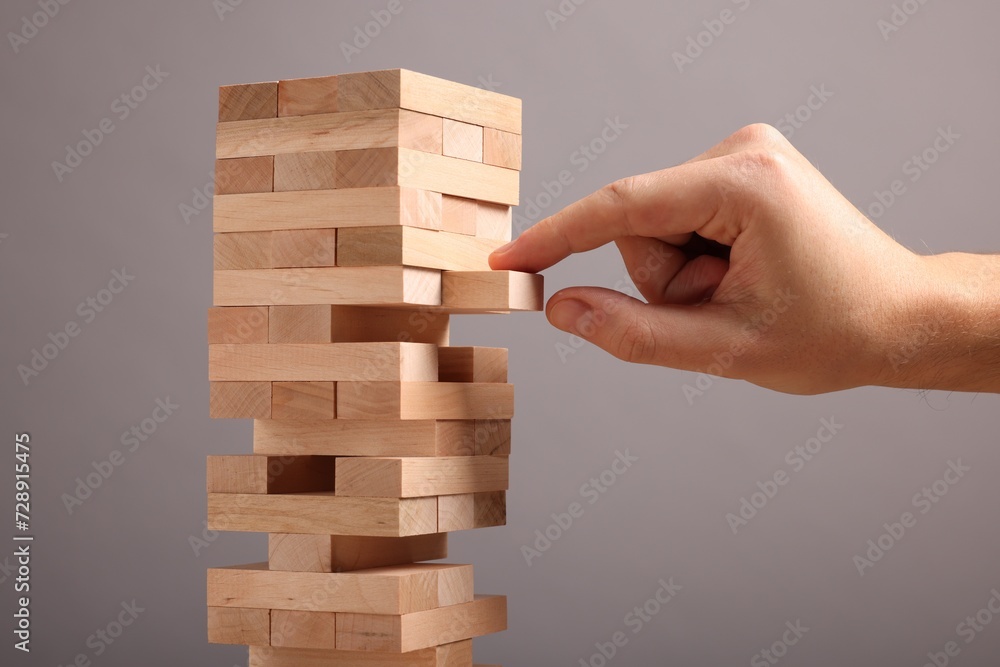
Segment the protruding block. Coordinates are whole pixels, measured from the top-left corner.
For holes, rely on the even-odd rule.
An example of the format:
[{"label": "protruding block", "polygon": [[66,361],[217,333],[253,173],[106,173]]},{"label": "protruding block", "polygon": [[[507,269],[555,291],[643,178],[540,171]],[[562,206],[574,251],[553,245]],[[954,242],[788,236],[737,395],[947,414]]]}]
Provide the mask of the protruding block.
[{"label": "protruding block", "polygon": [[[379,420],[374,421],[344,419],[303,421],[257,420],[254,425],[254,453],[283,456],[311,455],[364,456],[465,456],[477,453],[494,454],[490,450],[500,447],[509,451],[509,422],[506,429],[491,425],[491,421]],[[506,430],[506,442],[504,446],[502,432]]]},{"label": "protruding block", "polygon": [[216,270],[244,269],[259,269],[271,267],[271,232],[248,232],[246,233],[227,233],[214,235],[214,260],[213,265]]},{"label": "protruding block", "polygon": [[277,82],[264,82],[260,83],[221,86],[219,92],[219,123],[225,123],[258,119],[272,119],[277,117],[278,86]]},{"label": "protruding block", "polygon": [[321,190],[327,190],[335,188],[335,173],[336,151],[316,151],[314,152],[281,154],[274,157],[274,175],[273,190],[277,192],[286,191]]},{"label": "protruding block", "polygon": [[434,344],[440,346],[448,346],[450,338],[449,316],[445,313],[416,309],[384,308],[353,306],[332,306],[331,338],[332,342],[360,342],[403,341]]},{"label": "protruding block", "polygon": [[333,113],[338,111],[337,99],[338,83],[338,76],[327,76],[278,81],[278,117]]},{"label": "protruding block", "polygon": [[339,107],[341,111],[400,107],[438,116],[517,133],[521,133],[521,100],[477,87],[465,85],[406,70],[385,70],[341,75],[339,79]]},{"label": "protruding block", "polygon": [[335,382],[273,382],[272,387],[272,401],[271,418],[277,420],[323,420],[335,418]]},{"label": "protruding block", "polygon": [[337,250],[337,229],[316,229],[314,230],[279,230],[271,232],[271,266],[275,268],[292,268],[331,267],[336,265]]},{"label": "protruding block", "polygon": [[230,418],[269,419],[271,415],[271,382],[210,382],[210,417],[215,418]]},{"label": "protruding block", "polygon": [[448,308],[459,309],[473,309],[503,311],[538,311],[544,309],[543,288],[543,279],[541,275],[508,271],[484,271],[480,272],[445,272],[442,277],[443,305]]},{"label": "protruding block", "polygon": [[338,235],[338,264],[342,266],[362,266],[401,265],[448,270],[489,270],[488,256],[503,242],[447,232],[404,227],[383,227],[341,229]]},{"label": "protruding block", "polygon": [[250,647],[250,667],[453,667],[487,667],[473,665],[472,640],[467,640],[404,653],[393,653],[326,650],[322,649],[302,649],[278,647]]},{"label": "protruding block", "polygon": [[214,301],[217,306],[277,305],[328,305],[439,306],[441,302],[441,271],[409,267],[384,266],[380,267],[323,267],[317,268],[216,271],[214,275]]},{"label": "protruding block", "polygon": [[521,135],[490,128],[486,128],[484,135],[483,161],[488,164],[516,170],[521,170],[521,152],[522,148]]},{"label": "protruding block", "polygon": [[274,160],[273,156],[259,156],[255,157],[217,160],[214,174],[215,195],[241,194],[271,192],[273,188]]},{"label": "protruding block", "polygon": [[270,642],[270,611],[266,609],[249,609],[208,607],[208,639],[209,643],[260,646],[268,646]]},{"label": "protruding block", "polygon": [[208,310],[208,344],[224,343],[229,344],[252,343],[268,343],[269,314],[267,307],[213,307]]},{"label": "protruding block", "polygon": [[207,493],[268,494],[333,491],[335,487],[335,459],[331,457],[275,457],[255,455],[232,455],[228,456],[209,456],[207,463]]},{"label": "protruding block", "polygon": [[263,193],[214,197],[213,223],[215,232],[265,231],[287,229],[312,229],[400,225],[432,229],[442,229],[441,194],[396,186],[384,188],[370,188]]},{"label": "protruding block", "polygon": [[397,537],[433,533],[437,532],[437,502],[435,498],[389,499],[383,498],[350,498],[320,493],[266,495],[262,494],[228,494],[210,493],[208,497],[209,530],[225,531]]},{"label": "protruding block", "polygon": [[506,525],[506,491],[500,491],[481,493],[443,496],[438,497],[438,529],[443,532],[475,529]]},{"label": "protruding block", "polygon": [[435,533],[405,537],[375,537],[281,534],[269,534],[269,566],[271,570],[314,572],[345,572],[447,558],[447,533]]},{"label": "protruding block", "polygon": [[483,127],[445,118],[443,125],[443,155],[479,162],[484,162],[484,132]]},{"label": "protruding block", "polygon": [[478,456],[453,457],[404,457],[398,458],[354,457],[337,459],[336,481],[336,492],[338,496],[403,498],[410,497],[438,496],[504,490],[508,488],[508,459],[504,457]]},{"label": "protruding block", "polygon": [[209,374],[212,381],[310,381],[314,382],[335,381],[352,381],[363,382],[396,381],[435,382],[437,378],[437,347],[432,344],[386,343],[284,344],[280,343],[233,345],[220,344],[209,346]]},{"label": "protruding block", "polygon": [[338,384],[337,395],[337,414],[340,419],[384,419],[401,420],[452,419],[458,420],[479,419],[510,419],[513,415],[513,385],[497,383],[391,382],[343,382]]},{"label": "protruding block", "polygon": [[503,348],[469,347],[439,347],[439,381],[444,382],[479,383],[506,383],[508,378],[508,350]]},{"label": "protruding block", "polygon": [[473,569],[471,565],[417,563],[342,573],[291,572],[270,570],[267,563],[208,569],[208,605],[214,607],[254,608],[280,610],[385,614],[404,614],[436,608],[446,604],[458,604],[473,601]]}]

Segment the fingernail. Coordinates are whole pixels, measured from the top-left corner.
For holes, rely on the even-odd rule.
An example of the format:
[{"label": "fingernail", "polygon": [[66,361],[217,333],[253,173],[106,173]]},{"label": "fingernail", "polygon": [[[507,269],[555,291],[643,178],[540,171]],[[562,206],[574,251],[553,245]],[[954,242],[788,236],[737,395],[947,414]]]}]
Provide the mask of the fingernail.
[{"label": "fingernail", "polygon": [[493,251],[492,255],[498,255],[503,254],[509,251],[515,244],[517,240],[513,240],[509,242]]},{"label": "fingernail", "polygon": [[555,303],[549,310],[549,320],[554,326],[564,331],[578,335],[582,328],[581,319],[590,317],[592,310],[588,304],[577,299],[568,298]]}]

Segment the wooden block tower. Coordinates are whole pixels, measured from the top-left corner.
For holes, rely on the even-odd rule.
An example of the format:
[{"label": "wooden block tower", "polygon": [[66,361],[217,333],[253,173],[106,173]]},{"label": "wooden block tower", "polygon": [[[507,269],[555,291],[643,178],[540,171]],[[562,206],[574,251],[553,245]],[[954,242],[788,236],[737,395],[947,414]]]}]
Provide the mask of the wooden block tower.
[{"label": "wooden block tower", "polygon": [[521,100],[400,69],[223,87],[220,91],[214,218],[214,305],[209,314],[209,368],[212,417],[254,419],[253,455],[208,457],[207,487],[210,530],[268,532],[268,562],[208,571],[208,629],[210,642],[249,645],[251,667],[473,667],[471,638],[506,629],[506,598],[473,594],[473,566],[427,563],[447,557],[447,532],[504,525],[514,388],[507,381],[507,349],[448,346],[452,313],[500,313],[542,309],[540,276],[489,270],[487,256],[511,238],[511,206],[518,204],[521,137]]}]

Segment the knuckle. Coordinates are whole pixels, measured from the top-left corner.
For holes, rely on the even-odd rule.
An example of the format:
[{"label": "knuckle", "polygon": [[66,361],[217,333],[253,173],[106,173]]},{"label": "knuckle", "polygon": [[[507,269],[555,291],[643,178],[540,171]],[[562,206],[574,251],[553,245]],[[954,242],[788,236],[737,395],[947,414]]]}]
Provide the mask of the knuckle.
[{"label": "knuckle", "polygon": [[612,350],[614,355],[622,360],[640,363],[649,363],[657,358],[657,342],[654,330],[650,322],[644,318],[633,316],[620,326],[613,342]]},{"label": "knuckle", "polygon": [[787,140],[781,132],[773,126],[765,123],[755,123],[746,126],[734,133],[731,138],[745,145],[747,144],[751,145],[781,147],[787,143]]}]

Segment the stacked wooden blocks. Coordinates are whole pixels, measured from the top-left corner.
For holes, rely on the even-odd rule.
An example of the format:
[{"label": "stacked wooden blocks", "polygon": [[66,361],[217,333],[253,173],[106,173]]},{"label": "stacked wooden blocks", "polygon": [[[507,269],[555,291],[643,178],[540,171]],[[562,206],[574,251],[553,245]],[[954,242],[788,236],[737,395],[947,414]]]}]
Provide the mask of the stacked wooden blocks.
[{"label": "stacked wooden blocks", "polygon": [[487,255],[511,239],[511,207],[518,202],[522,113],[517,99],[403,70],[395,70],[224,87],[220,91],[214,219],[214,306],[209,313],[209,364],[212,417],[254,419],[253,455],[208,457],[209,529],[269,533],[268,562],[208,571],[208,633],[211,642],[249,645],[252,667],[472,666],[471,638],[506,629],[506,598],[474,595],[472,566],[427,563],[447,556],[447,532],[504,524],[513,403],[505,349],[449,346],[450,315],[542,309],[541,277],[489,270]]}]

